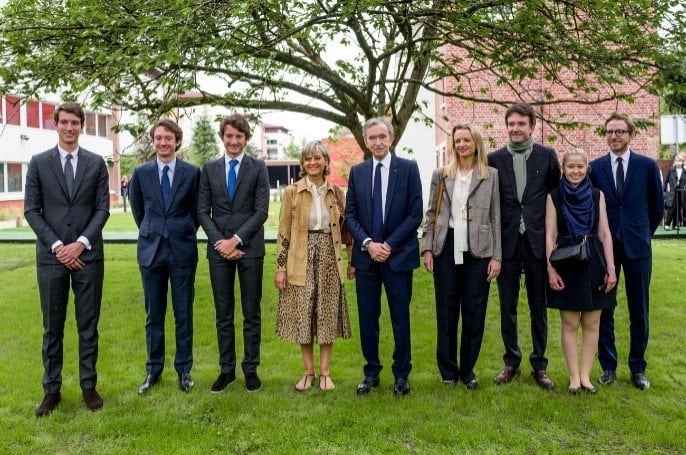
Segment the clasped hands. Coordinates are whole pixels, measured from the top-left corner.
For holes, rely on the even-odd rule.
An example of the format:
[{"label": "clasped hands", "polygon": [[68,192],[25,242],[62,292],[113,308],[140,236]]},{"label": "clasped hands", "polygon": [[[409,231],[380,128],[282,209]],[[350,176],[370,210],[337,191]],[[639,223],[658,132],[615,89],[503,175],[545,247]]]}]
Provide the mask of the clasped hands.
[{"label": "clasped hands", "polygon": [[55,251],[56,257],[64,266],[71,270],[80,270],[85,267],[85,263],[79,258],[85,248],[84,244],[78,241],[76,241],[66,245],[61,245],[57,247]]},{"label": "clasped hands", "polygon": [[392,251],[390,246],[386,242],[380,243],[371,241],[367,246],[367,250],[372,260],[379,262],[385,262],[390,256]]},{"label": "clasped hands", "polygon": [[238,249],[239,242],[234,236],[229,239],[222,239],[215,242],[214,247],[215,249],[222,258],[228,260],[237,260],[243,257],[245,253]]}]

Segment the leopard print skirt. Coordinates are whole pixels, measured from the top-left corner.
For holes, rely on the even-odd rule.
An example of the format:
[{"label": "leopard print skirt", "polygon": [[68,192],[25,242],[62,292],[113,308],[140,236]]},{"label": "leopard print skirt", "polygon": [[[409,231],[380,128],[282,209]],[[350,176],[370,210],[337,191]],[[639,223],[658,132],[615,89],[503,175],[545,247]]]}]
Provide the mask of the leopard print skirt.
[{"label": "leopard print skirt", "polygon": [[298,286],[288,283],[286,289],[281,293],[279,301],[276,328],[276,335],[284,340],[300,344],[311,344],[316,337],[318,344],[331,344],[337,338],[350,338],[351,332],[345,293],[339,275],[331,233],[308,233],[306,286]]}]

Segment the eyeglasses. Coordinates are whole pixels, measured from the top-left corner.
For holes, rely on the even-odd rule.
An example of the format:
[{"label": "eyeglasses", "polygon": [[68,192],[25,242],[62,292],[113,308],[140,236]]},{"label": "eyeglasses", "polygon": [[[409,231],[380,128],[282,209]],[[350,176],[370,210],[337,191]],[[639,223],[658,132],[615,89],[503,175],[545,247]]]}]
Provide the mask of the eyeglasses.
[{"label": "eyeglasses", "polygon": [[624,135],[624,134],[628,132],[627,130],[607,130],[604,134],[608,137],[610,137],[614,135],[618,137],[620,137]]}]

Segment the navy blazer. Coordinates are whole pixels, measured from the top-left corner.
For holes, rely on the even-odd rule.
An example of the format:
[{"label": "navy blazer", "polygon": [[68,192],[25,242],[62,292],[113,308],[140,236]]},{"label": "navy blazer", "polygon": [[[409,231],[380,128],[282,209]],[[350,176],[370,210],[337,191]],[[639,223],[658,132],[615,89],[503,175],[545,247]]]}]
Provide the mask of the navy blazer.
[{"label": "navy blazer", "polygon": [[591,170],[589,176],[593,185],[604,193],[606,201],[608,220],[613,238],[617,241],[620,237],[627,256],[632,260],[651,256],[651,237],[657,228],[661,224],[664,213],[664,201],[660,176],[660,172],[654,160],[631,151],[622,194],[618,194],[615,186],[610,154],[606,155],[595,160],[590,163]]},{"label": "navy blazer", "polygon": [[264,224],[268,217],[269,199],[269,178],[265,162],[244,154],[238,173],[233,201],[229,201],[227,194],[226,165],[224,156],[209,162],[202,168],[198,200],[198,218],[208,238],[207,251],[207,258],[216,261],[224,261],[215,249],[214,245],[218,240],[231,238],[235,233],[243,242],[238,248],[245,253],[245,258],[265,257]]},{"label": "navy blazer", "polygon": [[[385,208],[384,240],[393,250],[388,262],[390,267],[394,272],[410,271],[419,266],[419,246],[417,230],[421,223],[423,207],[421,181],[417,164],[412,161],[398,157],[393,153],[391,160]],[[372,261],[368,252],[361,250],[362,242],[367,238],[371,238],[372,188],[373,159],[369,159],[350,169],[346,200],[345,217],[347,227],[353,238],[352,266],[361,270],[369,269]]]},{"label": "navy blazer", "polygon": [[137,166],[129,183],[129,193],[132,214],[139,229],[137,248],[137,257],[139,265],[146,267],[152,263],[160,241],[161,236],[166,226],[174,255],[181,264],[194,264],[198,262],[197,239],[197,229],[199,225],[197,214],[197,198],[200,176],[199,168],[181,160],[177,159],[171,190],[171,198],[168,209],[164,207],[157,164],[157,159]]},{"label": "navy blazer", "polygon": [[521,203],[517,197],[517,190],[512,156],[505,147],[488,154],[488,164],[498,170],[500,193],[501,227],[501,243],[503,259],[511,259],[514,255],[519,233],[520,217],[523,217],[532,252],[537,259],[545,259],[545,208],[546,198],[549,193],[558,187],[560,179],[560,169],[556,153],[553,149],[534,143],[532,152],[527,160],[527,180]]},{"label": "navy blazer", "polygon": [[32,157],[27,170],[24,205],[25,218],[37,236],[37,263],[57,265],[61,263],[50,249],[56,241],[60,240],[66,245],[75,241],[81,236],[87,237],[92,249],[85,249],[79,258],[86,262],[104,259],[102,230],[109,216],[109,178],[106,165],[102,157],[80,147],[78,151],[73,197],[69,196],[65,177],[58,148],[55,147]]}]

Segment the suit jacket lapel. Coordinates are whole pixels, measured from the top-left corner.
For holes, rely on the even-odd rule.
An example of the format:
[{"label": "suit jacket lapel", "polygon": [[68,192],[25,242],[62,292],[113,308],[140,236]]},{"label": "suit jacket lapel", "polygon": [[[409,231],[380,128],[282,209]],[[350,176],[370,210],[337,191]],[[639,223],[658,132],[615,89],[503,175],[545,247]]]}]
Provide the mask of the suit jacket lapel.
[{"label": "suit jacket lapel", "polygon": [[230,205],[231,203],[228,198],[228,186],[226,170],[226,164],[224,156],[215,162],[215,166],[212,167],[212,171],[214,175],[210,178],[221,182],[221,186],[223,191],[222,193],[225,197],[221,201],[225,201],[226,205]]},{"label": "suit jacket lapel", "polygon": [[[73,194],[75,195],[78,191],[85,175],[87,167],[89,163],[89,157],[79,147],[78,154],[78,163],[76,168],[74,185]],[[65,178],[65,184],[66,182],[66,176]]]},{"label": "suit jacket lapel", "polygon": [[384,212],[384,219],[388,219],[389,210],[392,205],[392,200],[395,193],[394,188],[395,188],[398,176],[398,166],[396,157],[392,154],[390,167],[389,171],[388,184],[386,192],[386,198]]},{"label": "suit jacket lapel", "polygon": [[366,210],[367,218],[371,224],[372,214],[372,189],[373,191],[372,176],[374,163],[374,159],[368,159],[364,164],[362,168],[362,174],[361,178],[363,183],[364,199],[366,205],[365,210]]},{"label": "suit jacket lapel", "polygon": [[249,172],[252,166],[251,158],[246,155],[245,154],[240,165],[236,181],[236,185],[235,189],[234,198],[236,197],[235,194],[237,193],[244,176]]},{"label": "suit jacket lapel", "polygon": [[452,195],[454,190],[455,178],[447,176],[445,176],[441,178],[443,178],[445,187],[444,188],[444,194],[447,199],[448,203],[448,208],[450,208],[451,203],[452,199]]},{"label": "suit jacket lapel", "polygon": [[[171,188],[171,192],[170,196],[169,207],[173,206],[174,199],[177,192],[185,175],[185,166],[182,165],[182,162],[177,159],[177,160],[174,172],[174,176]],[[161,193],[161,186],[160,188],[160,195]]]},{"label": "suit jacket lapel", "polygon": [[150,163],[147,171],[153,191],[158,199],[160,207],[162,207],[164,212],[166,210],[161,191],[161,185],[159,173],[156,159],[153,159]]},{"label": "suit jacket lapel", "polygon": [[52,168],[57,180],[67,200],[70,200],[70,196],[67,188],[66,179],[62,165],[59,151],[56,146],[52,151],[50,162]]}]

